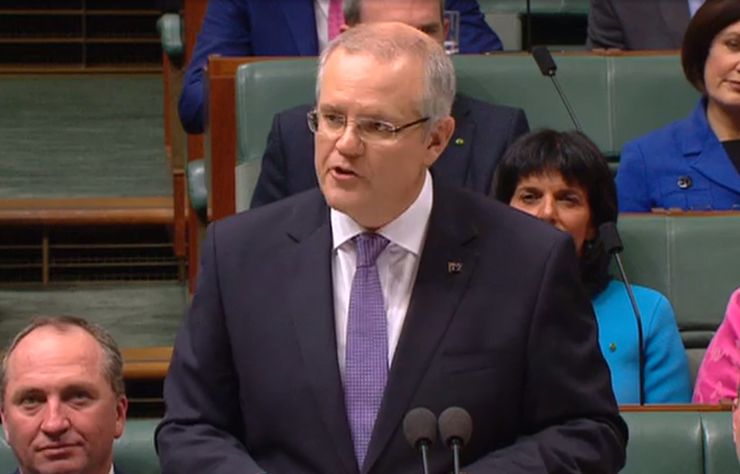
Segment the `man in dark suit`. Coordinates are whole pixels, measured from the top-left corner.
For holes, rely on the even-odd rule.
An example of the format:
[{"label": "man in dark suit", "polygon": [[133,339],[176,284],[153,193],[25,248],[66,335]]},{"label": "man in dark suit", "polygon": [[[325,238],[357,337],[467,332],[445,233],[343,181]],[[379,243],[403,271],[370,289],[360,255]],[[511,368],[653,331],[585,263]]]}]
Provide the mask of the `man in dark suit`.
[{"label": "man in dark suit", "polygon": [[[530,129],[524,111],[517,108],[494,105],[458,94],[452,108],[452,114],[456,124],[454,136],[440,158],[432,168],[436,178],[448,184],[468,188],[489,195],[494,170],[499,160],[511,143],[519,136]],[[255,208],[318,186],[312,163],[312,152],[314,145],[314,137],[307,125],[306,116],[312,106],[304,105],[281,112],[274,117],[263,159],[260,173],[251,202],[250,207]],[[377,0],[355,0],[344,5],[354,4],[356,8],[345,10],[345,29],[361,23],[369,23],[381,21],[398,21],[413,26],[429,35],[441,44],[445,38],[445,27],[438,0],[394,0],[392,4]]]},{"label": "man in dark suit", "polygon": [[660,0],[638,1],[612,0],[590,0],[588,20],[588,34],[587,43],[590,48],[633,50],[664,50],[679,49],[690,18],[690,5],[693,0]]},{"label": "man in dark suit", "polygon": [[[401,422],[411,408],[423,406],[438,414],[452,404],[466,409],[472,417],[474,433],[461,454],[466,473],[617,472],[624,463],[627,432],[613,398],[608,370],[599,352],[592,306],[580,285],[573,242],[565,233],[481,195],[438,183],[428,171],[451,138],[455,121],[450,115],[456,82],[452,64],[436,41],[402,23],[374,23],[351,28],[327,49],[320,62],[317,108],[308,121],[316,134],[315,165],[320,187],[212,224],[204,243],[199,283],[188,315],[177,336],[165,388],[167,412],[155,435],[163,473],[414,473],[420,470],[419,456],[403,437]],[[450,472],[453,454],[439,442],[429,452],[430,473]]]},{"label": "man in dark suit", "polygon": [[[317,31],[317,12],[321,12],[326,22],[328,0],[209,0],[208,7],[191,60],[187,68],[179,104],[179,116],[185,130],[189,133],[201,133],[204,129],[204,68],[210,55],[215,54],[226,56],[315,56],[321,52],[320,38],[326,38],[326,31]],[[460,53],[483,53],[502,49],[501,41],[493,30],[488,26],[476,0],[444,0],[445,9],[460,11]],[[385,0],[391,6],[395,0]]]},{"label": "man in dark suit", "polygon": [[121,354],[114,339],[103,329],[82,319],[73,317],[39,318],[19,332],[5,352],[0,373],[0,388],[2,396],[1,414],[5,438],[15,454],[20,469],[15,474],[50,473],[110,474],[121,473],[113,468],[113,441],[123,434],[126,416],[127,400],[124,392],[123,365]]}]

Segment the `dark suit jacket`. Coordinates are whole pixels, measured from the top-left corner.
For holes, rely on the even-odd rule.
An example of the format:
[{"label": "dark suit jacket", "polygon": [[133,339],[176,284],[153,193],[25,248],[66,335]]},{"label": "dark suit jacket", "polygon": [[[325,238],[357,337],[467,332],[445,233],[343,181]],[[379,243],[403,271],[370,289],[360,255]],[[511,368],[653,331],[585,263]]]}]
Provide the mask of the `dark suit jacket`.
[{"label": "dark suit jacket", "polygon": [[[468,190],[449,188],[434,184],[434,202],[411,301],[389,374],[387,385],[362,473],[419,473],[420,457],[405,441],[400,423],[408,410],[422,405],[437,413],[454,404],[470,412],[474,426],[471,440],[461,456],[467,473],[614,473],[625,463],[626,428],[615,406],[608,370],[597,345],[596,325],[590,302],[580,286],[572,238],[547,224]],[[166,414],[155,435],[163,474],[184,473],[357,473],[336,351],[331,274],[331,228],[328,209],[318,188],[211,224],[203,247],[198,286],[188,316],[178,333],[165,387]],[[438,442],[430,450],[431,473],[450,472],[453,455]],[[450,261],[462,264],[459,273],[448,269]]]},{"label": "dark suit jacket", "polygon": [[590,0],[588,23],[588,46],[592,48],[615,48],[627,50],[669,49],[679,49],[690,18],[688,0]]},{"label": "dark suit jacket", "polygon": [[[528,122],[522,109],[494,105],[458,94],[453,106],[452,115],[456,121],[455,132],[449,144],[432,168],[435,178],[444,183],[471,189],[484,194],[489,194],[495,168],[508,147],[516,138],[529,130]],[[277,114],[274,119],[263,158],[261,170],[251,202],[251,209],[318,186],[314,165],[314,136],[307,127],[306,115],[312,106],[304,105]]]},{"label": "dark suit jacket", "polygon": [[[214,54],[225,56],[314,56],[318,54],[318,43],[313,0],[209,0],[207,10],[190,63],[187,68],[179,104],[179,115],[184,128],[189,133],[202,133],[204,126],[204,69],[209,55]],[[460,12],[460,53],[481,53],[502,49],[501,41],[493,30],[488,26],[476,0],[445,0],[446,10],[456,10]]]},{"label": "dark suit jacket", "polygon": [[[685,119],[677,121],[626,144],[623,149],[616,179],[620,212],[649,212],[653,208],[693,210],[740,210],[740,177],[725,149],[709,125],[706,115],[706,99],[701,99],[692,114]],[[687,177],[691,186],[685,185]]]}]

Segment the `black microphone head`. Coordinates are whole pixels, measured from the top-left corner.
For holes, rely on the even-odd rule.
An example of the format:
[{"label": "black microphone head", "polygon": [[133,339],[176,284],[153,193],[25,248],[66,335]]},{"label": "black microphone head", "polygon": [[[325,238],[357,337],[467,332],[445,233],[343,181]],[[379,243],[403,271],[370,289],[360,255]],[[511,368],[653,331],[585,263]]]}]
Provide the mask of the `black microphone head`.
[{"label": "black microphone head", "polygon": [[545,76],[554,76],[557,70],[557,66],[551,54],[546,46],[536,46],[532,48],[531,53],[541,72]]},{"label": "black microphone head", "polygon": [[610,254],[616,254],[622,252],[624,248],[617,229],[616,223],[608,220],[599,226],[599,237],[603,244],[606,251]]},{"label": "black microphone head", "polygon": [[409,411],[404,418],[403,423],[403,431],[405,437],[412,447],[418,449],[422,443],[427,443],[431,445],[436,441],[437,433],[437,419],[433,412],[426,408],[422,407],[418,407]]},{"label": "black microphone head", "polygon": [[473,426],[472,419],[468,412],[464,409],[459,407],[449,407],[440,414],[439,421],[439,430],[445,444],[449,446],[456,441],[465,446],[471,438]]}]

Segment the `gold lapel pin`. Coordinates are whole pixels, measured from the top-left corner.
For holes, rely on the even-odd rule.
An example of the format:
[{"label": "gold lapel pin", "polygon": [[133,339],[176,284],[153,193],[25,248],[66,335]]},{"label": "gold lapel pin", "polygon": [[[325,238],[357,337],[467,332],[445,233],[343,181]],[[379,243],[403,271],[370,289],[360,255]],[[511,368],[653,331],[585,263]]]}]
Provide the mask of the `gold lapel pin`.
[{"label": "gold lapel pin", "polygon": [[449,261],[447,267],[448,273],[460,273],[462,270],[463,265],[462,262],[457,262]]}]

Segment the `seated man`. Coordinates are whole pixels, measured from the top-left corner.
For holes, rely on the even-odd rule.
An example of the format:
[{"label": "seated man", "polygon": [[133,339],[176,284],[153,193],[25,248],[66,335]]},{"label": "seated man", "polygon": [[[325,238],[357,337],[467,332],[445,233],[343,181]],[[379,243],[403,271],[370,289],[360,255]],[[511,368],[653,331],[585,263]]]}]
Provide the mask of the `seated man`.
[{"label": "seated man", "polygon": [[20,474],[47,473],[111,474],[115,472],[113,465],[113,441],[123,434],[128,403],[124,391],[122,356],[113,338],[101,328],[80,318],[68,317],[53,317],[37,319],[18,334],[5,352],[0,373],[1,409],[2,422],[6,440],[12,449],[18,461]]},{"label": "seated man", "polygon": [[[401,426],[406,412],[419,406],[438,414],[450,406],[462,407],[472,417],[472,436],[461,452],[465,473],[616,473],[624,464],[627,432],[613,397],[608,369],[599,351],[593,311],[579,280],[573,239],[549,225],[476,193],[443,184],[428,172],[453,134],[454,67],[439,44],[416,29],[400,23],[373,23],[349,29],[322,54],[318,74],[317,107],[308,114],[309,125],[316,134],[315,165],[320,187],[216,222],[209,227],[197,289],[188,315],[178,333],[164,391],[167,411],[155,435],[163,474],[200,473],[348,473],[412,473],[422,469],[418,453],[405,441]],[[454,456],[442,442],[429,448],[429,473],[449,473]]]},{"label": "seated man", "polygon": [[650,0],[636,1],[614,0],[589,0],[587,47],[597,49],[646,50],[665,50],[680,49],[684,33],[692,15],[702,4],[704,0]]},{"label": "seated man", "polygon": [[[225,56],[314,56],[319,54],[333,34],[333,10],[336,9],[341,24],[341,0],[209,0],[206,14],[189,64],[186,71],[183,88],[179,103],[179,115],[184,129],[189,133],[201,133],[204,129],[204,68],[210,55],[215,54]],[[445,9],[460,11],[460,53],[483,53],[502,49],[501,41],[493,30],[488,26],[476,0],[445,0]],[[384,0],[389,6],[396,0]]]},{"label": "seated man", "polygon": [[[521,109],[494,105],[458,94],[452,108],[452,115],[456,122],[455,137],[432,169],[437,178],[451,185],[462,186],[485,194],[489,193],[495,168],[500,158],[511,143],[520,135],[527,132],[529,128],[525,114]],[[307,126],[305,117],[311,106],[306,104],[275,115],[263,158],[261,171],[251,202],[252,209],[317,186],[316,176],[311,163],[314,138]],[[352,0],[346,2],[345,17],[346,25],[343,30],[361,23],[370,23],[386,21],[398,21],[417,28],[442,44],[446,35],[440,0],[395,0],[391,3],[386,0]]]}]

